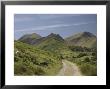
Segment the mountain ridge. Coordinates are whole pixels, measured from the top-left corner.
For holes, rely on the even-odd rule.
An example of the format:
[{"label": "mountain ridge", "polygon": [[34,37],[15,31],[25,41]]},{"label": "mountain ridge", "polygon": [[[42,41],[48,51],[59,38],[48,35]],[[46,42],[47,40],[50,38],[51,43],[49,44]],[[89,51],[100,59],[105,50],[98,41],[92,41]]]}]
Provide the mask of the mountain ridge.
[{"label": "mountain ridge", "polygon": [[66,43],[71,46],[80,46],[84,47],[93,48],[94,46],[95,44],[96,46],[96,36],[89,32],[80,32],[82,33],[78,33],[69,37],[65,38]]},{"label": "mountain ridge", "polygon": [[58,34],[51,33],[48,35],[49,36],[43,37],[36,33],[28,34],[25,35],[20,38],[19,41],[33,45],[39,45],[43,43],[41,42],[46,42],[47,41],[51,43],[49,40],[49,39],[53,41],[54,40],[67,44],[69,46],[79,46],[91,48],[96,47],[96,43],[97,39],[96,41],[96,36],[93,34],[89,32],[81,32],[79,33],[78,33],[74,35],[68,37],[64,39]]}]

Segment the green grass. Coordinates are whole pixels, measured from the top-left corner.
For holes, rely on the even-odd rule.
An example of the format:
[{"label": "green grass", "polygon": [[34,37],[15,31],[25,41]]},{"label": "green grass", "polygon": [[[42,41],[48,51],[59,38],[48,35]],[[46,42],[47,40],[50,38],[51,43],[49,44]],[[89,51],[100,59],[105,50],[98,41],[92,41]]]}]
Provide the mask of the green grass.
[{"label": "green grass", "polygon": [[80,68],[82,73],[87,76],[97,76],[97,69],[96,65],[93,65],[89,63],[84,63],[80,65],[79,64],[79,68]]},{"label": "green grass", "polygon": [[[51,39],[51,41],[49,40],[47,40],[41,44],[37,46],[38,45],[31,45],[24,43],[23,43],[19,41],[15,41],[14,46],[14,74],[19,76],[23,75],[24,76],[29,76],[36,75],[40,76],[41,75],[46,76],[51,75],[55,75],[59,72],[62,67],[62,60],[65,59],[72,62],[77,64],[79,67],[83,75],[88,76],[96,76],[97,74],[97,55],[95,51],[87,51],[87,50],[91,50],[93,49],[88,49],[86,48],[84,49],[80,47],[76,47],[78,48],[78,51],[76,51],[72,50],[63,43],[55,39]],[[79,51],[83,49],[83,51]],[[86,51],[84,51],[85,49],[86,49]]]},{"label": "green grass", "polygon": [[30,45],[17,41],[15,43],[14,60],[14,74],[17,75],[55,75],[60,69],[62,65],[61,61],[58,55],[55,54],[48,51],[42,50]]}]

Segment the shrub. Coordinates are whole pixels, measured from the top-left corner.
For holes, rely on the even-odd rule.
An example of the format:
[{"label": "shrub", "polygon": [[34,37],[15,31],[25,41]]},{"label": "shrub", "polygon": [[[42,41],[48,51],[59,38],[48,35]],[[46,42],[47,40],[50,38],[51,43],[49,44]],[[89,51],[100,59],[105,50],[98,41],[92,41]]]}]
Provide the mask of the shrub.
[{"label": "shrub", "polygon": [[80,58],[84,56],[88,56],[87,55],[86,53],[81,53],[76,57]]},{"label": "shrub", "polygon": [[94,52],[93,51],[92,56],[96,56],[96,53]]},{"label": "shrub", "polygon": [[90,62],[90,61],[89,57],[86,57],[85,60],[85,62]]},{"label": "shrub", "polygon": [[81,64],[80,67],[81,70],[84,75],[89,76],[96,76],[97,74],[97,69],[95,65],[87,64],[89,63],[83,63],[85,64]]}]

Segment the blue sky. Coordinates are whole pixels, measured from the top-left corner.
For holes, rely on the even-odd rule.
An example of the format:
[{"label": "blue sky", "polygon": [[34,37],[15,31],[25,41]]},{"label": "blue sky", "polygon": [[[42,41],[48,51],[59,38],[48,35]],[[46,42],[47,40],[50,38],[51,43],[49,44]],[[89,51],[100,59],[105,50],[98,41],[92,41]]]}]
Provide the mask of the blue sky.
[{"label": "blue sky", "polygon": [[73,35],[80,32],[85,32],[85,31],[93,33],[95,36],[97,33],[97,15],[95,14],[15,14],[14,17],[14,35],[15,39],[18,39],[25,34],[37,33],[38,34],[42,36],[43,37],[49,35],[51,33],[59,34],[64,38],[68,37],[69,36]]}]

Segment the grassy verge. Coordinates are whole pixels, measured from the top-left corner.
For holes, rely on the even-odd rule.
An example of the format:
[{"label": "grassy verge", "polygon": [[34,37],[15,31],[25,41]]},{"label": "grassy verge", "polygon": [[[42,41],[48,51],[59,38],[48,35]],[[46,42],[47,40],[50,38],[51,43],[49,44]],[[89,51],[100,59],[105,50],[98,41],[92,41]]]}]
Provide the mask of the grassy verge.
[{"label": "grassy verge", "polygon": [[[73,62],[73,63],[76,63],[79,67],[83,75],[85,75],[85,76],[96,76],[97,75],[97,58],[96,58],[96,55],[94,55],[95,54],[94,52],[74,52],[73,56],[74,55],[73,58],[68,58],[69,61]],[[75,54],[75,55],[74,55]]]}]

